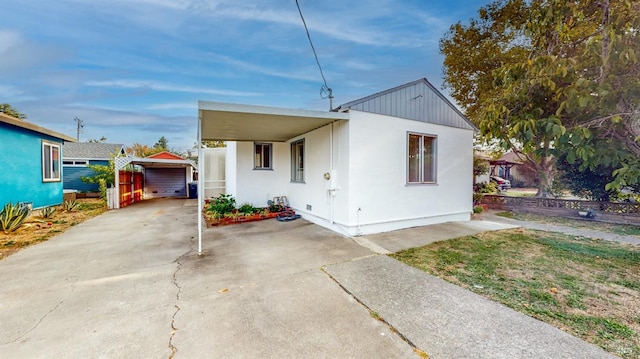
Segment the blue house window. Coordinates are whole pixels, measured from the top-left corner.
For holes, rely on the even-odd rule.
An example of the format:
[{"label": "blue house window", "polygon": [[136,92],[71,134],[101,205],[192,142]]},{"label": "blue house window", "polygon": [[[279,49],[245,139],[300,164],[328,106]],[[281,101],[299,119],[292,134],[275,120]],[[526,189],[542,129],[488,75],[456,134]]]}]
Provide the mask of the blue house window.
[{"label": "blue house window", "polygon": [[61,181],[60,160],[60,145],[58,144],[42,141],[42,164],[43,182]]},{"label": "blue house window", "polygon": [[63,165],[68,166],[86,167],[87,165],[87,161],[85,160],[63,160]]},{"label": "blue house window", "polygon": [[268,170],[272,169],[272,143],[254,143],[254,169],[259,170]]}]

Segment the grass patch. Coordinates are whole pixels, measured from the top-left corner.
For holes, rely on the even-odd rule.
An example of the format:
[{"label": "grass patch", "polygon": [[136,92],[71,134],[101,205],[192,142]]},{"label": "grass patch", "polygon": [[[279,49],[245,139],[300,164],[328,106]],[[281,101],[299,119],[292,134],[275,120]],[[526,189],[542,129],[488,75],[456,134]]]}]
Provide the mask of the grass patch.
[{"label": "grass patch", "polygon": [[548,323],[624,358],[640,358],[640,323],[637,310],[640,306],[640,247],[540,231],[516,229],[479,234],[431,244],[424,247],[410,249],[393,254],[394,258]]},{"label": "grass patch", "polygon": [[546,216],[534,214],[510,212],[500,212],[495,214],[507,218],[525,221],[561,225],[580,229],[600,231],[613,233],[621,235],[634,236],[640,237],[640,226],[608,223],[595,221],[587,221],[568,218],[550,216]]},{"label": "grass patch", "polygon": [[522,191],[515,189],[509,189],[511,190],[504,191],[502,194],[506,196],[513,197],[534,197],[536,193],[536,191]]},{"label": "grass patch", "polygon": [[83,222],[102,213],[106,210],[104,202],[98,199],[80,199],[75,211],[64,211],[62,206],[57,206],[51,217],[45,220],[39,217],[37,211],[23,223],[21,227],[7,235],[0,232],[0,260],[22,248],[45,241],[54,236],[65,231],[70,227]]}]

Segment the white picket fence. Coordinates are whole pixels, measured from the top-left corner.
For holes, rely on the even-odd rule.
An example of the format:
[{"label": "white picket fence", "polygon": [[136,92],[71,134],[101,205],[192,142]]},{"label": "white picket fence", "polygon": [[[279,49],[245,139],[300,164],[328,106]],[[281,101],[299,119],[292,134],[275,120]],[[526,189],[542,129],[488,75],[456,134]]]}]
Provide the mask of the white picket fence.
[{"label": "white picket fence", "polygon": [[119,208],[119,200],[117,192],[115,187],[110,187],[112,188],[107,188],[107,193],[106,191],[107,197],[107,203],[108,209],[112,209]]}]

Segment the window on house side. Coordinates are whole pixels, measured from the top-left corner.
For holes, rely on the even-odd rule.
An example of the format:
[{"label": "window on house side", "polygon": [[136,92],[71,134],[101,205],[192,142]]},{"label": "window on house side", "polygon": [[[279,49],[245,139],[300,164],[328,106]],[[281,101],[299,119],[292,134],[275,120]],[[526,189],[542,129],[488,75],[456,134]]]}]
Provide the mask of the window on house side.
[{"label": "window on house side", "polygon": [[268,169],[272,169],[272,143],[254,143],[254,169],[261,169],[259,170]]},{"label": "window on house side", "polygon": [[60,160],[60,146],[61,145],[47,142],[42,142],[42,159],[43,181],[46,182],[61,181]]},{"label": "window on house side", "polygon": [[304,139],[291,143],[291,181],[295,182],[304,183]]},{"label": "window on house side", "polygon": [[63,165],[72,166],[87,166],[87,161],[85,160],[80,160],[76,161],[72,160],[64,160],[63,163]]},{"label": "window on house side", "polygon": [[436,183],[436,148],[437,140],[436,136],[411,133],[408,136],[408,162],[407,166],[408,170],[407,183]]}]

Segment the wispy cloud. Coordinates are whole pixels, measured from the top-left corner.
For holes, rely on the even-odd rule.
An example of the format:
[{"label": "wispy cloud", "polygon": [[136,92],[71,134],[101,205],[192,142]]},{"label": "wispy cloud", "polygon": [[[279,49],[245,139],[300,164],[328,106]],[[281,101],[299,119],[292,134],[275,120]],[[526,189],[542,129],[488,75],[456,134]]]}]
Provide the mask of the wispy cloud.
[{"label": "wispy cloud", "polygon": [[24,92],[12,86],[2,85],[0,85],[0,98],[8,98],[6,97],[14,98],[22,96]]},{"label": "wispy cloud", "polygon": [[35,43],[26,37],[21,32],[13,30],[0,29],[0,73],[4,76],[22,76],[24,70],[48,63],[52,63],[58,60],[62,57],[62,52],[58,48],[45,43],[41,44]]},{"label": "wispy cloud", "polygon": [[110,80],[106,81],[87,81],[86,86],[121,88],[140,89],[146,89],[165,92],[178,92],[213,95],[236,96],[259,96],[262,94],[257,92],[237,91],[216,89],[209,87],[204,87],[184,86],[157,82],[153,81],[133,80]]},{"label": "wispy cloud", "polygon": [[197,111],[199,105],[194,101],[189,102],[184,102],[166,103],[154,104],[146,106],[145,105],[145,109],[154,110],[174,110],[179,109],[183,110],[186,109],[190,110]]},{"label": "wispy cloud", "polygon": [[[28,1],[9,0],[2,3],[3,21],[0,27],[0,96],[41,125],[65,133],[75,133],[73,118],[77,116],[85,120],[85,138],[108,137],[112,142],[153,144],[160,136],[171,132],[171,146],[192,146],[198,99],[298,108],[327,109],[327,101],[320,98],[319,89],[322,82],[294,0],[86,0]],[[450,24],[472,17],[480,4],[469,6],[470,0],[440,0],[428,2],[411,0],[379,0],[323,1],[301,0],[300,4],[328,83],[334,89],[335,105],[422,77],[439,85],[442,60],[436,43]]]}]

